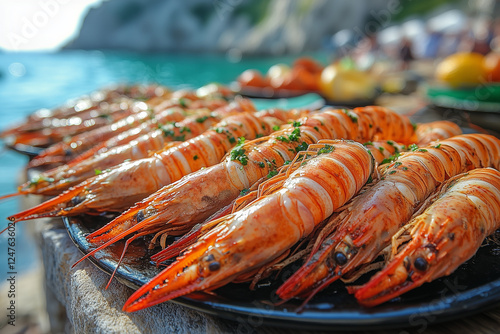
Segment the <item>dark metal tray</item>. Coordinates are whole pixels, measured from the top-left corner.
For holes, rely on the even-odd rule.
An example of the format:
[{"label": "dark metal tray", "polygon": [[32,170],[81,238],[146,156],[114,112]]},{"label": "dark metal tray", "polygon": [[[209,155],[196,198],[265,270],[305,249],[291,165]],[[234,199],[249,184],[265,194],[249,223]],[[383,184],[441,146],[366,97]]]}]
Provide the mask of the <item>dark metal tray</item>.
[{"label": "dark metal tray", "polygon": [[[297,299],[277,306],[274,292],[282,281],[297,269],[297,265],[285,268],[277,278],[263,282],[252,292],[247,284],[229,284],[210,293],[198,293],[178,298],[172,301],[197,310],[229,319],[256,325],[266,324],[297,329],[364,330],[413,327],[418,328],[422,325],[447,321],[464,317],[492,308],[500,304],[500,263],[499,259],[500,247],[490,242],[481,247],[477,254],[458,269],[451,275],[427,284],[391,301],[373,308],[366,308],[359,305],[353,296],[349,295],[342,282],[336,282],[313,298],[301,314],[295,311],[301,302]],[[124,284],[136,290],[162,270],[150,262],[147,247],[148,239],[138,239],[131,244],[124,261],[118,269],[116,277]],[[94,247],[86,241],[85,236],[108,222],[111,217],[91,216],[64,217],[65,225],[76,246],[84,253],[88,253]],[[90,258],[98,267],[109,274],[115,269],[117,260],[123,248],[124,242],[118,242]]]}]

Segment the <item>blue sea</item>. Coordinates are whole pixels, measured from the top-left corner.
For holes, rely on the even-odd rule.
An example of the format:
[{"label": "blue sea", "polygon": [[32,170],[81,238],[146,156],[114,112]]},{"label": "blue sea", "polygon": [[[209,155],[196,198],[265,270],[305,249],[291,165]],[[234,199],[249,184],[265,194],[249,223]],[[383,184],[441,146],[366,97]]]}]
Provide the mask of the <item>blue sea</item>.
[{"label": "blue sea", "polygon": [[[250,68],[257,69],[265,73],[270,66],[277,63],[285,63],[291,65],[295,57],[244,58],[236,61],[220,55],[166,54],[141,54],[117,52],[85,51],[65,51],[56,53],[0,53],[0,129],[4,129],[10,125],[20,122],[29,114],[40,108],[53,108],[70,99],[111,84],[122,83],[158,83],[174,88],[194,88],[213,82],[227,84],[234,80],[243,70]],[[27,161],[27,157],[3,148],[0,151],[0,195],[15,192],[18,184],[17,178],[22,172]],[[21,273],[37,265],[38,258],[35,240],[31,240],[23,231],[28,221],[16,224],[16,270]],[[19,199],[14,198],[0,202],[0,229],[6,228],[8,222],[6,217],[19,211]],[[7,270],[7,234],[0,236],[0,282],[4,281]],[[326,61],[326,55],[313,55],[319,60]]]}]

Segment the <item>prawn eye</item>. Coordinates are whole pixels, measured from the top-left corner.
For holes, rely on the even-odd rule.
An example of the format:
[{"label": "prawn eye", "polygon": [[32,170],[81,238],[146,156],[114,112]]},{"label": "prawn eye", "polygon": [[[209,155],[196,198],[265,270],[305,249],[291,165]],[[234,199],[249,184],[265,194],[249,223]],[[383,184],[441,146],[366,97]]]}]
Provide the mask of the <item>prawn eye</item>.
[{"label": "prawn eye", "polygon": [[71,203],[74,207],[75,206],[81,203],[84,199],[85,198],[78,196],[76,196],[71,199]]},{"label": "prawn eye", "polygon": [[347,258],[344,254],[340,252],[336,252],[335,255],[335,260],[337,263],[337,264],[341,266],[346,264],[347,262]]},{"label": "prawn eye", "polygon": [[136,219],[137,223],[141,222],[145,218],[143,210],[140,210],[136,215]]},{"label": "prawn eye", "polygon": [[427,260],[422,257],[417,257],[414,262],[414,266],[417,270],[422,271],[423,271],[427,270],[428,264]]},{"label": "prawn eye", "polygon": [[218,271],[216,270],[220,269],[220,263],[216,261],[213,262],[212,262],[208,265],[208,269],[211,271]]}]

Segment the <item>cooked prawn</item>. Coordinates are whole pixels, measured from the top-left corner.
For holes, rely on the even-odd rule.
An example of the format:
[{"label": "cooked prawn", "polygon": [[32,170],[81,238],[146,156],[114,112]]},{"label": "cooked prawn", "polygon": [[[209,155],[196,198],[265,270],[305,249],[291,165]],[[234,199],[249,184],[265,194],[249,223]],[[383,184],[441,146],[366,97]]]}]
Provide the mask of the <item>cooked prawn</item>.
[{"label": "cooked prawn", "polygon": [[[196,170],[216,164],[231,147],[235,145],[238,137],[254,138],[260,135],[266,135],[270,133],[273,127],[281,125],[284,121],[266,115],[270,111],[263,111],[255,113],[243,113],[228,117],[211,129],[196,137],[169,149],[155,153],[151,157],[123,163],[85,181],[56,197],[33,208],[12,216],[11,220],[23,220],[50,216],[73,215],[85,212],[121,211],[154,192],[163,186],[167,185]],[[271,114],[278,115],[276,110]]]},{"label": "cooked prawn", "polygon": [[443,120],[426,123],[418,123],[416,127],[417,142],[415,143],[419,146],[428,146],[431,142],[445,139],[462,134],[461,128],[456,124],[452,122]]},{"label": "cooked prawn", "polygon": [[[244,192],[234,201],[208,218],[204,224],[199,224],[198,227],[194,228],[188,233],[168,246],[150,258],[159,265],[160,263],[170,259],[178,254],[194,242],[196,238],[208,232],[212,226],[211,221],[227,214],[239,211],[251,203],[259,197],[259,193],[263,189],[259,186],[268,178],[264,177],[253,184],[251,188],[253,191],[248,193]],[[390,160],[394,155],[399,154],[407,150],[407,146],[388,140],[384,141],[367,142],[363,144],[370,152],[373,157],[376,166]],[[98,230],[86,237],[91,241],[99,240],[99,235],[103,232]],[[275,265],[278,267],[283,267],[283,262],[289,262],[290,258]],[[270,266],[268,270],[271,273],[273,266]],[[374,180],[378,175],[373,175]],[[97,236],[95,240],[92,237]],[[106,228],[101,229],[106,231]],[[368,182],[367,185],[372,182]]]},{"label": "cooked prawn", "polygon": [[350,205],[331,220],[328,227],[331,234],[322,236],[304,265],[278,289],[277,294],[283,299],[306,295],[310,298],[317,292],[342,276],[363,265],[370,263],[382,249],[386,247],[397,230],[409,220],[417,206],[427,198],[441,182],[460,173],[479,167],[500,167],[500,140],[492,136],[479,134],[472,134],[453,137],[422,149],[414,146],[412,152],[403,153],[400,157],[383,169],[381,177],[371,188],[354,199]]},{"label": "cooked prawn", "polygon": [[[223,99],[206,101],[197,100],[196,109],[189,107],[182,108],[181,104],[187,104],[183,101],[182,103],[177,99],[172,101],[167,109],[158,110],[158,108],[154,108],[133,114],[125,118],[111,124],[94,129],[77,135],[52,145],[43,151],[29,162],[28,167],[35,167],[50,164],[67,162],[93,147],[98,146],[102,149],[103,145],[97,143],[102,143],[128,130],[141,126],[142,132],[135,131],[136,135],[144,134],[151,130],[155,123],[165,124],[165,122],[180,121],[194,111],[202,108],[206,108],[212,110],[227,104],[227,101]],[[147,106],[143,103],[136,106],[136,108],[142,105]],[[129,137],[131,141],[136,138]]]},{"label": "cooked prawn", "polygon": [[[168,143],[188,140],[201,134],[225,116],[242,112],[253,105],[245,100],[232,102],[227,108],[222,108],[217,112],[212,113],[208,110],[199,110],[192,115],[179,122],[165,124],[153,122],[145,125],[153,130],[125,144],[86,159],[80,159],[41,174],[19,187],[19,194],[35,194],[58,195],[63,191],[82,182],[100,171],[106,170],[127,160],[132,161],[148,157],[153,152],[163,149]],[[174,118],[184,118],[185,112],[181,109],[169,109],[160,116],[163,121]]]},{"label": "cooked prawn", "polygon": [[[385,113],[393,113],[395,117],[383,117],[387,122],[379,121],[369,112],[357,113],[345,110],[328,110],[299,120],[290,127],[274,133],[268,137],[241,144],[234,148],[224,161],[217,165],[189,175],[151,195],[102,228],[89,235],[88,239],[93,242],[101,242],[124,237],[136,231],[176,235],[180,235],[190,230],[195,224],[203,221],[223,206],[227,205],[240,194],[261,178],[275,174],[277,169],[293,159],[298,152],[321,139],[334,139],[338,138],[353,139],[363,142],[376,136],[384,137],[392,126],[399,128],[399,133],[390,133],[405,143],[413,137],[412,126],[408,119],[385,109]],[[368,126],[374,121],[378,122],[380,126]]]},{"label": "cooked prawn", "polygon": [[374,306],[398,296],[425,283],[450,274],[460,265],[474,255],[481,245],[482,241],[500,227],[500,172],[492,168],[479,168],[452,178],[441,186],[436,195],[431,198],[421,210],[426,209],[423,213],[416,216],[395,235],[392,240],[392,253],[384,268],[373,276],[370,281],[362,286],[352,290],[356,290],[355,296],[362,305],[369,306]]},{"label": "cooked prawn", "polygon": [[274,186],[272,191],[241,211],[221,218],[215,228],[201,238],[170,266],[133,294],[125,304],[124,310],[129,312],[138,310],[196,291],[214,289],[257,270],[264,265],[279,258],[300,239],[310,234],[314,227],[347,201],[366,183],[374,168],[373,159],[366,149],[360,143],[345,141],[329,141],[316,145],[312,145],[306,153],[322,153],[307,161],[306,165],[295,167],[286,173],[290,175]]},{"label": "cooked prawn", "polygon": [[[74,116],[78,117],[83,121],[99,115],[98,107],[107,105],[121,101],[126,102],[140,97],[143,100],[170,95],[170,93],[165,87],[155,86],[119,86],[100,90],[76,99],[70,100],[60,107],[51,110],[45,109],[41,109],[28,116],[27,120],[19,125],[13,126],[5,130],[0,133],[0,138],[17,135],[24,132],[30,132],[43,129],[49,125],[54,120],[59,119],[60,121],[55,123],[61,123],[61,120],[68,119]],[[81,116],[85,114],[88,116]]]}]

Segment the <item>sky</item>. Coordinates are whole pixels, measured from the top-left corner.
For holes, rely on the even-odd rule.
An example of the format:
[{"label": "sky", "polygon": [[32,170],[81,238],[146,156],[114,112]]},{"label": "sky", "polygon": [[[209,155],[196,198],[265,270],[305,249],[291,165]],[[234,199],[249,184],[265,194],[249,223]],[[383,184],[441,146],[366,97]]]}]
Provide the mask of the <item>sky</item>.
[{"label": "sky", "polygon": [[76,36],[87,11],[92,6],[98,6],[103,0],[0,0],[0,49],[11,51],[55,51],[59,49]]}]

